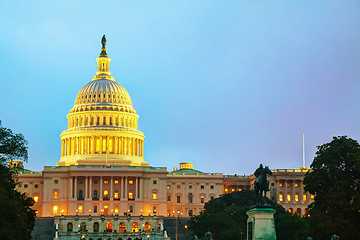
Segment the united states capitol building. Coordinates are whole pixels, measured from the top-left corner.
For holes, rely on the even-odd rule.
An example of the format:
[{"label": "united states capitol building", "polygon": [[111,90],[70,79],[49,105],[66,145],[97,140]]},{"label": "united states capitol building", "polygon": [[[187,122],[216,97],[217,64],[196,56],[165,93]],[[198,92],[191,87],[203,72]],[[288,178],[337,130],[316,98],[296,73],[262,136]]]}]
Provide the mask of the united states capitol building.
[{"label": "united states capitol building", "polygon": [[[190,217],[201,212],[206,202],[221,195],[253,188],[254,176],[236,175],[225,175],[221,173],[205,173],[195,169],[192,162],[182,162],[178,169],[169,172],[166,167],[154,167],[144,160],[144,134],[138,128],[138,116],[134,108],[129,94],[123,86],[116,81],[110,72],[110,59],[106,51],[104,37],[101,52],[97,59],[97,69],[96,76],[80,90],[75,99],[75,103],[68,116],[68,128],[61,133],[61,157],[56,166],[45,166],[42,172],[29,171],[21,168],[21,162],[11,161],[8,166],[20,169],[17,178],[21,184],[19,190],[35,200],[34,208],[38,217],[53,217],[58,227],[58,239],[78,239],[79,233],[83,239],[101,239],[100,235],[105,233],[115,239],[168,239],[163,229],[164,218],[175,217]],[[308,169],[303,167],[298,169],[275,169],[270,179],[269,198],[280,204],[290,212],[301,215],[306,214],[306,209],[313,197],[304,191],[302,181]]]}]

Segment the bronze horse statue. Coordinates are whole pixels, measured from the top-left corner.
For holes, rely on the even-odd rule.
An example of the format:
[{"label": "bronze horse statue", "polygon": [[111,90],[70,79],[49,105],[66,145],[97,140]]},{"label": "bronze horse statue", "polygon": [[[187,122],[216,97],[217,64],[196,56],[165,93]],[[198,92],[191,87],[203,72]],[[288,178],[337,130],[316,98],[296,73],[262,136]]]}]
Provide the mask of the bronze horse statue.
[{"label": "bronze horse statue", "polygon": [[256,193],[257,202],[256,205],[259,206],[263,206],[267,205],[266,200],[266,194],[268,190],[269,192],[269,182],[267,179],[267,175],[271,176],[273,174],[272,173],[268,166],[265,167],[265,169],[261,163],[259,167],[254,173],[254,174],[257,178],[255,181],[254,186]]}]

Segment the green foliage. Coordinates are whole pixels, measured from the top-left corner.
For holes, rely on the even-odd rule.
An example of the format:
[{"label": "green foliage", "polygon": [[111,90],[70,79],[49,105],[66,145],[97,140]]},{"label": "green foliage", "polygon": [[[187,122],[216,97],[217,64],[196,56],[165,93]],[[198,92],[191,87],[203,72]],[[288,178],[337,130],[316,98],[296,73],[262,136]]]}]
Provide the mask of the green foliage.
[{"label": "green foliage", "polygon": [[[236,239],[245,240],[247,232],[247,217],[246,213],[256,202],[256,196],[254,191],[241,191],[223,195],[206,203],[204,212],[191,218],[190,223],[190,229],[199,237],[203,237],[206,231],[211,231],[213,234],[213,238],[217,240],[225,240]],[[274,203],[267,199],[267,203],[268,201],[276,211],[275,218],[275,225],[278,240],[286,240],[305,239],[304,235],[307,231],[307,226],[304,220],[297,216],[293,216],[286,211],[282,206]]]},{"label": "green foliage", "polygon": [[31,239],[31,233],[34,227],[35,219],[35,211],[31,209],[34,203],[33,199],[27,197],[16,190],[17,183],[13,177],[16,172],[12,171],[6,166],[7,160],[20,159],[27,160],[27,148],[26,146],[27,142],[21,134],[13,134],[11,130],[0,126],[0,239],[9,240],[23,240]]},{"label": "green foliage", "polygon": [[346,137],[345,135],[340,137],[334,137],[331,142],[319,146],[310,170],[304,178],[305,190],[315,195],[315,200],[309,207],[310,218],[309,218],[313,238],[321,240],[329,239],[334,234],[340,235],[340,239],[360,239],[360,178],[360,146],[357,141]]}]

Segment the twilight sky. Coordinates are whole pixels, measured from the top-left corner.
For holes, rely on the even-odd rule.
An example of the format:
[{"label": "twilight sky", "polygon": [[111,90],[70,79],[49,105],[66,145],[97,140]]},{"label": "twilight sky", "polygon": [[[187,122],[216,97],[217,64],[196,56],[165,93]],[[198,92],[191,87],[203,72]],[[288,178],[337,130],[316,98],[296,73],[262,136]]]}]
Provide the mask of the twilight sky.
[{"label": "twilight sky", "polygon": [[153,166],[166,166],[170,172],[180,161],[193,161],[196,169],[206,172],[221,172],[225,174],[250,174],[261,162],[273,168],[297,168],[302,166],[302,131],[305,135],[307,167],[311,163],[318,145],[331,141],[333,136],[346,135],[360,141],[360,1],[307,1],[115,1],[108,3],[101,1],[25,1],[1,0],[0,5],[0,70],[1,74],[0,117],[3,126],[24,134],[29,143],[29,161],[24,167],[33,170],[42,170],[44,165],[55,166],[60,156],[60,133],[67,128],[67,115],[72,107],[78,92],[96,73],[96,58],[100,52],[102,35],[107,34],[107,51],[111,60],[111,71],[116,81],[127,88],[139,117],[139,129],[145,133],[145,159]]}]

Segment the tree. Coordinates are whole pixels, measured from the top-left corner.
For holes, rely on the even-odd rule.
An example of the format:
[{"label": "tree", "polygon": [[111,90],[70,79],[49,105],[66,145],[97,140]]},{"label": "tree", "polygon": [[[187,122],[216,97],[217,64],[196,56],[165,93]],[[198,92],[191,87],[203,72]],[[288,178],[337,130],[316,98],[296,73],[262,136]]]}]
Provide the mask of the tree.
[{"label": "tree", "polygon": [[[236,239],[245,240],[247,233],[247,217],[246,212],[253,206],[256,204],[256,195],[254,191],[248,191],[235,192],[223,195],[206,203],[204,211],[198,215],[191,218],[190,223],[190,229],[199,237],[203,237],[206,231],[211,231],[213,234],[213,238],[220,240]],[[296,215],[292,215],[286,211],[283,207],[267,199],[267,203],[268,201],[276,211],[275,216],[275,223],[277,238],[279,240],[286,240],[305,239],[307,232],[307,226],[304,220]]]},{"label": "tree", "polygon": [[334,137],[332,141],[317,147],[318,149],[313,162],[310,167],[311,169],[304,177],[305,190],[314,195],[314,201],[309,207],[309,213],[311,217],[309,218],[313,239],[329,239],[334,234],[340,235],[340,239],[360,239],[360,187],[360,146],[357,141],[342,135],[341,137]]},{"label": "tree", "polygon": [[35,211],[31,209],[34,203],[34,199],[27,197],[16,190],[18,184],[13,178],[16,173],[15,171],[11,171],[6,165],[8,160],[27,160],[27,142],[22,134],[15,134],[9,129],[2,127],[0,122],[0,239],[8,240],[31,239],[31,233],[34,227],[35,219]]}]

